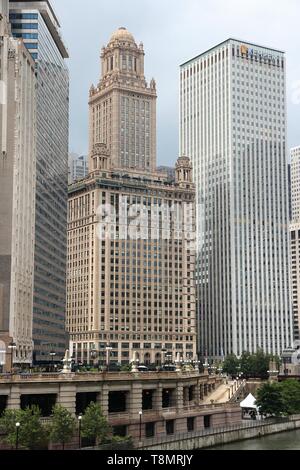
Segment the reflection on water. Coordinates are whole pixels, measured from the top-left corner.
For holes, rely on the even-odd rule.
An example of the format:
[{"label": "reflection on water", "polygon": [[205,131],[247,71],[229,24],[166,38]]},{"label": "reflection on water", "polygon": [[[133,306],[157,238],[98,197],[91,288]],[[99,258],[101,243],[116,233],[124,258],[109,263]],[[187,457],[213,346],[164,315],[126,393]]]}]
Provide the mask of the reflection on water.
[{"label": "reflection on water", "polygon": [[278,434],[271,435],[264,437],[256,439],[247,440],[210,448],[210,450],[300,450],[300,430],[295,431],[291,431]]}]

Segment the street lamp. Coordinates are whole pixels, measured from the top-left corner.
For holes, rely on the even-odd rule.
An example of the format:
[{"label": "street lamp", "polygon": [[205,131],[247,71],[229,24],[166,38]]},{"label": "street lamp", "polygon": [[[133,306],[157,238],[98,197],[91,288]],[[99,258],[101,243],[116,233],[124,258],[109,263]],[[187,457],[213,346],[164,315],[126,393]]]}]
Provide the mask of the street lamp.
[{"label": "street lamp", "polygon": [[141,410],[139,413],[140,420],[139,425],[139,440],[141,443],[142,437],[142,419],[143,413]]},{"label": "street lamp", "polygon": [[49,353],[52,359],[52,371],[54,369],[53,365],[54,357],[56,356],[56,352],[52,351]]},{"label": "street lamp", "polygon": [[82,416],[81,413],[78,417],[79,429],[79,436],[78,434],[79,442],[79,449],[81,449],[81,428],[82,420]]},{"label": "street lamp", "polygon": [[162,366],[166,365],[165,364],[167,349],[164,348],[161,350],[162,354]]},{"label": "street lamp", "polygon": [[18,450],[19,440],[19,432],[20,424],[18,421],[16,424],[16,450]]},{"label": "street lamp", "polygon": [[106,348],[107,356],[107,370],[109,373],[110,367],[110,354],[113,348],[108,344]]},{"label": "street lamp", "polygon": [[11,351],[11,373],[13,373],[13,365],[14,353],[14,349],[15,351],[17,347],[16,343],[12,342],[8,345],[8,347]]}]

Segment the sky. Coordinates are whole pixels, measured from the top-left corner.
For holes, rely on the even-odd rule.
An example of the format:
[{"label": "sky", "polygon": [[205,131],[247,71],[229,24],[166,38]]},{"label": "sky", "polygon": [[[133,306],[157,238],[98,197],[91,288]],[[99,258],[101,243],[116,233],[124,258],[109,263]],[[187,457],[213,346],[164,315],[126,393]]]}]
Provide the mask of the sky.
[{"label": "sky", "polygon": [[52,0],[52,4],[59,18],[61,25],[61,33],[67,45],[70,55],[68,62],[70,73],[70,151],[86,155],[88,148],[88,94],[90,86],[99,82],[100,74],[100,53],[102,46],[107,45],[113,32],[120,27],[126,27],[134,36],[137,43],[143,42],[145,51],[145,74],[148,81],[155,77],[158,91],[157,117],[158,153],[158,165],[173,165],[179,154],[179,65],[230,37],[285,51],[287,56],[288,146],[293,147],[300,145],[300,29],[299,25],[300,11],[300,0],[194,0],[83,0]]}]

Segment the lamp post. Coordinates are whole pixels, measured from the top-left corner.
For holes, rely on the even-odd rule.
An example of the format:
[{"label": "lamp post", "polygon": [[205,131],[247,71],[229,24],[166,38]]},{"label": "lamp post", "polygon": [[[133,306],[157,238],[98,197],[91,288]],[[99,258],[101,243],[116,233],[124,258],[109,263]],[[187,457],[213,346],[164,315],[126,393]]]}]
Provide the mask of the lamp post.
[{"label": "lamp post", "polygon": [[48,354],[51,356],[52,370],[52,371],[54,370],[54,366],[53,361],[54,363],[54,357],[56,356],[56,352],[52,351]]},{"label": "lamp post", "polygon": [[142,417],[143,413],[141,410],[139,413],[140,422],[139,423],[139,440],[141,443],[142,437]]},{"label": "lamp post", "polygon": [[79,449],[81,449],[81,428],[82,420],[82,416],[81,414],[78,416],[79,430],[78,438],[79,442]]},{"label": "lamp post", "polygon": [[107,370],[109,373],[110,367],[110,354],[113,348],[108,344],[106,348],[107,356]]},{"label": "lamp post", "polygon": [[17,346],[15,342],[14,344],[13,340],[8,346],[8,348],[9,348],[11,352],[10,351],[11,357],[11,373],[13,373],[13,369],[14,355],[14,350],[16,350]]},{"label": "lamp post", "polygon": [[161,350],[162,354],[162,366],[166,365],[165,364],[167,349],[164,348]]},{"label": "lamp post", "polygon": [[16,450],[18,450],[19,440],[19,432],[20,424],[18,421],[16,424]]}]

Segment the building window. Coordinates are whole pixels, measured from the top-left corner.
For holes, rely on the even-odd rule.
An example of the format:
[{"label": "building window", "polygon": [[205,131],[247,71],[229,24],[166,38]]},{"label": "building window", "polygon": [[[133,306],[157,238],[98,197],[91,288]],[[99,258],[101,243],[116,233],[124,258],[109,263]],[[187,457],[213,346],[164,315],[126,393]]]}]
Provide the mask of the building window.
[{"label": "building window", "polygon": [[206,429],[211,427],[211,415],[208,415],[204,416],[204,426]]},{"label": "building window", "polygon": [[195,418],[193,417],[189,417],[191,418],[187,418],[187,428],[188,432],[191,432],[195,430]]},{"label": "building window", "polygon": [[114,436],[125,437],[127,436],[127,426],[123,425],[124,426],[114,426],[113,429],[113,434]]},{"label": "building window", "polygon": [[175,421],[173,420],[167,420],[166,423],[166,433],[167,435],[171,435],[174,434],[175,425]]},{"label": "building window", "polygon": [[149,422],[151,423],[146,423],[146,428],[145,430],[146,434],[146,438],[151,438],[155,436],[155,423],[153,422]]}]

